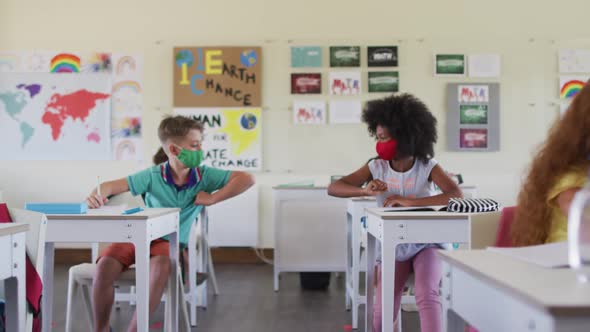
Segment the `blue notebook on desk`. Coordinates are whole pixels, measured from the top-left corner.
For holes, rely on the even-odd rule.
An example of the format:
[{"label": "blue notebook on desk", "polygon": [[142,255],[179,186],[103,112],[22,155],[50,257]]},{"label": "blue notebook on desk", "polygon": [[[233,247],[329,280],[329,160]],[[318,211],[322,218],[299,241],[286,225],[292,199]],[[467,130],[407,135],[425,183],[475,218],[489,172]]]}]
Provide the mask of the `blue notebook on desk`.
[{"label": "blue notebook on desk", "polygon": [[25,210],[29,210],[46,214],[85,214],[87,211],[87,203],[25,203]]}]

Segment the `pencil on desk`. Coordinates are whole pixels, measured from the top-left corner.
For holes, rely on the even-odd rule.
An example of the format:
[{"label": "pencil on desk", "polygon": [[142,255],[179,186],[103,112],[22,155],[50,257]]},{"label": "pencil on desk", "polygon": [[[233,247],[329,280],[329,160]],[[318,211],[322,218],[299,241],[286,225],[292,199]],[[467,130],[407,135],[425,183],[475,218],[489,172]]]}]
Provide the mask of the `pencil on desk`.
[{"label": "pencil on desk", "polygon": [[97,176],[97,192],[98,196],[101,196],[100,181],[100,176]]}]

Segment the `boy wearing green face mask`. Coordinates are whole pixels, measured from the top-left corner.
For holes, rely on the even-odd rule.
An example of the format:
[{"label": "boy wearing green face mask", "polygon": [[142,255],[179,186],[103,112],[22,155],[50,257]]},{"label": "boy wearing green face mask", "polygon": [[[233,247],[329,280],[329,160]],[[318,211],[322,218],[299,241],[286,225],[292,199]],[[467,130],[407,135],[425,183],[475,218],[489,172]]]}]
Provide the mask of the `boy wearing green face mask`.
[{"label": "boy wearing green face mask", "polygon": [[[237,195],[245,191],[254,184],[253,176],[245,172],[221,170],[201,165],[203,158],[202,144],[203,134],[203,125],[199,122],[183,116],[166,117],[160,124],[158,134],[162,146],[154,158],[157,165],[124,178],[101,184],[101,197],[95,189],[86,200],[89,208],[99,208],[108,201],[107,197],[128,191],[135,195],[145,195],[145,203],[147,207],[157,208],[164,207],[176,207],[181,209],[179,237],[181,247],[187,247],[190,228],[203,206],[209,206]],[[114,300],[114,291],[113,284],[119,274],[133,264],[135,255],[134,246],[128,243],[115,243],[106,248],[99,257],[97,263],[97,271],[93,285],[93,303],[95,331],[108,331],[111,308]],[[159,303],[170,272],[169,247],[166,237],[152,242],[150,249],[150,312],[156,309]],[[127,331],[137,331],[135,314]]]}]

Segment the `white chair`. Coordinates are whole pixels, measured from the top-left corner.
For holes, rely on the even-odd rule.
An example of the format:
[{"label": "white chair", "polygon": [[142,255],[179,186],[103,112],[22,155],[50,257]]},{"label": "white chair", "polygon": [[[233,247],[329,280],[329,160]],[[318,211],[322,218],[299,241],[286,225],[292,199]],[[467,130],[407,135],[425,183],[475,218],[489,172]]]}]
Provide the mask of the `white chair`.
[{"label": "white chair", "polygon": [[[188,275],[188,285],[185,289],[184,299],[189,304],[190,322],[191,326],[197,326],[197,308],[202,307],[207,308],[208,281],[211,280],[215,295],[219,295],[219,289],[217,281],[208,240],[208,215],[207,210],[204,206],[198,218],[191,227],[189,237],[188,250],[189,264],[187,273]],[[124,293],[117,290],[115,297],[117,307],[119,302],[129,302],[134,306],[134,286],[131,286],[130,293]],[[197,272],[208,273],[208,279],[201,284],[197,286]],[[97,258],[93,256],[93,262]]]},{"label": "white chair", "polygon": [[[66,319],[66,332],[72,331],[72,311],[73,301],[76,293],[80,291],[81,295],[87,315],[89,326],[89,330],[93,330],[94,323],[92,313],[92,307],[90,294],[90,290],[92,286],[93,278],[96,271],[96,264],[87,263],[83,263],[70,268],[69,273],[67,302]],[[179,299],[181,303],[180,308],[184,325],[186,331],[190,331],[190,327],[189,323],[188,314],[184,299],[182,297],[184,293],[184,287],[181,279],[180,268],[178,268],[176,275],[180,283],[179,287],[180,295]],[[116,286],[131,285],[135,283],[135,269],[131,268],[120,275],[116,282]],[[163,298],[166,304],[165,311],[165,326],[171,323],[170,293],[166,292]],[[126,294],[128,300],[135,299],[135,294]]]},{"label": "white chair", "polygon": [[[197,326],[197,308],[202,307],[207,308],[208,281],[211,280],[215,295],[219,295],[219,290],[208,240],[208,214],[207,209],[203,207],[197,220],[192,225],[190,231],[188,247],[189,264],[188,269],[188,287],[186,287],[185,300],[189,303],[190,320],[191,326]],[[118,302],[129,302],[134,306],[134,286],[131,286],[130,293],[116,292],[115,300],[118,307]],[[197,286],[197,272],[208,273],[208,279],[201,284]],[[120,204],[125,202],[124,196],[110,199],[109,204]],[[96,255],[93,255],[93,261],[97,261],[98,249],[95,249]]]},{"label": "white chair", "polygon": [[[207,307],[208,280],[212,281],[215,295],[219,295],[219,290],[217,282],[210,249],[208,242],[208,215],[207,210],[204,206],[199,216],[200,222],[193,223],[190,231],[188,247],[189,263],[188,272],[189,284],[185,298],[189,305],[191,323],[192,327],[197,325],[197,306]],[[201,285],[197,285],[197,271],[209,274],[207,279]]]},{"label": "white chair", "polygon": [[[45,239],[47,220],[44,214],[27,210],[15,209],[9,209],[9,212],[14,223],[25,223],[29,225],[29,229],[26,235],[26,251],[29,258],[39,274],[43,274],[44,264],[44,257]],[[32,331],[33,318],[33,314],[27,310],[25,331],[29,332]],[[3,287],[0,287],[0,298],[4,298]],[[47,287],[47,285],[42,286]]]}]

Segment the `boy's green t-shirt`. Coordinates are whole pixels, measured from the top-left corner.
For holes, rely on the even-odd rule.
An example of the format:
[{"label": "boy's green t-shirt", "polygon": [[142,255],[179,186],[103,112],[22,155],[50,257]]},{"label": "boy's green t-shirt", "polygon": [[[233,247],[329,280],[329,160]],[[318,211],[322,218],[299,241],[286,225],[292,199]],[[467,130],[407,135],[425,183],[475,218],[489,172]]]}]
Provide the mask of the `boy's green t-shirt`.
[{"label": "boy's green t-shirt", "polygon": [[[202,206],[193,205],[197,195],[201,191],[212,193],[220,189],[226,185],[230,177],[231,171],[222,170],[206,166],[200,166],[191,170],[189,174],[189,178],[187,183],[179,187],[173,182],[171,170],[168,162],[151,167],[127,177],[127,180],[130,192],[135,196],[145,194],[145,203],[147,207],[154,208],[180,208],[180,219],[179,240],[182,245],[186,246],[188,243],[188,239],[191,226],[202,209]],[[163,238],[167,240],[168,236]]]}]

